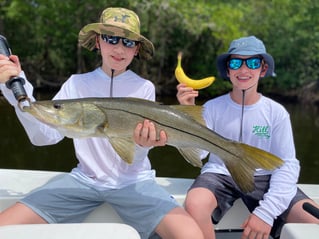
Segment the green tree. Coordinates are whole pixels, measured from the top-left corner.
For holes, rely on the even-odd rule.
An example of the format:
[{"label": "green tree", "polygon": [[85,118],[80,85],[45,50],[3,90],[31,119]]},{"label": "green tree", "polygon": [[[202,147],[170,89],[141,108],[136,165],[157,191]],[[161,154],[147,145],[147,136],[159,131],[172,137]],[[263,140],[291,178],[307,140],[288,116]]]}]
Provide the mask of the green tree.
[{"label": "green tree", "polygon": [[[235,0],[224,1],[214,0],[209,1],[201,0],[196,1],[188,0],[115,0],[101,1],[67,0],[63,1],[49,0],[3,0],[0,4],[0,33],[7,37],[15,54],[19,55],[24,69],[29,79],[37,86],[58,86],[65,81],[70,74],[89,71],[96,67],[100,60],[98,56],[80,47],[77,43],[78,32],[84,25],[98,20],[98,16],[104,8],[112,6],[122,6],[136,11],[140,17],[143,34],[153,42],[156,50],[154,58],[148,62],[141,62],[132,66],[135,71],[154,82],[157,89],[157,94],[162,96],[175,94],[176,81],[174,75],[178,51],[184,51],[183,66],[186,73],[193,78],[200,78],[210,75],[214,75],[218,77],[216,69],[216,55],[226,51],[230,41],[241,36],[254,35],[260,38],[265,42],[268,52],[275,57],[277,77],[261,81],[261,86],[265,92],[282,92],[297,89],[306,84],[318,81],[319,66],[319,19],[317,15],[319,8],[318,1],[269,0],[271,1]],[[212,86],[202,91],[201,95],[209,97],[223,93],[229,89],[229,82],[218,79]]]}]

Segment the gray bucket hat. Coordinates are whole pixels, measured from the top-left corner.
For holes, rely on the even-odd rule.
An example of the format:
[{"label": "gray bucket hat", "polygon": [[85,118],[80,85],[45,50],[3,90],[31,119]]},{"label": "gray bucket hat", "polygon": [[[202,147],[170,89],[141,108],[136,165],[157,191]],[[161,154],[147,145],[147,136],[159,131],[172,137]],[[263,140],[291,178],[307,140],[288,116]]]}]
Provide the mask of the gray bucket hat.
[{"label": "gray bucket hat", "polygon": [[270,76],[275,76],[274,68],[275,68],[274,64],[274,60],[272,56],[266,52],[266,49],[262,41],[254,36],[249,36],[247,37],[243,37],[232,41],[229,48],[227,53],[222,54],[217,57],[217,68],[220,75],[223,79],[230,79],[227,75],[227,62],[229,58],[230,55],[234,54],[247,56],[254,55],[261,55],[265,61],[268,65],[268,69],[265,75],[265,77]]},{"label": "gray bucket hat", "polygon": [[139,41],[141,46],[139,50],[139,57],[146,60],[151,59],[154,53],[154,47],[151,41],[149,40],[140,33],[140,21],[138,15],[134,12],[128,9],[122,8],[106,8],[102,13],[100,17],[100,21],[96,23],[92,23],[85,26],[80,30],[78,38],[80,45],[86,48],[92,52],[95,48],[95,40],[96,34],[105,34],[113,36],[117,36],[127,38],[131,40]]}]

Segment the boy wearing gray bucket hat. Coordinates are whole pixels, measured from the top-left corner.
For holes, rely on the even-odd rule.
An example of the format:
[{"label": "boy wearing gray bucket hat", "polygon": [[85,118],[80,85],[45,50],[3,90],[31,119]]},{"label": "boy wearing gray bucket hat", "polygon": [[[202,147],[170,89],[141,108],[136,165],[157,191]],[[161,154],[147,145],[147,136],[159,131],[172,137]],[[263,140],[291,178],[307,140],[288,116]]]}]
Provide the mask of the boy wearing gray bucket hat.
[{"label": "boy wearing gray bucket hat", "polygon": [[[186,197],[185,208],[199,224],[206,238],[215,238],[212,220],[215,224],[223,217],[237,199],[241,198],[251,213],[247,219],[242,222],[243,232],[243,238],[269,238],[270,233],[273,238],[278,238],[283,224],[287,222],[300,222],[319,223],[318,219],[307,214],[302,208],[303,202],[308,202],[318,207],[318,205],[302,192],[297,186],[300,168],[299,162],[296,158],[293,136],[289,114],[283,106],[263,95],[257,91],[258,83],[261,78],[274,75],[274,61],[272,56],[268,54],[262,41],[254,36],[247,36],[232,41],[227,52],[218,56],[217,61],[217,68],[222,78],[230,80],[233,86],[231,92],[208,101],[204,105],[204,118],[208,127],[224,137],[260,148],[278,156],[285,161],[283,165],[275,170],[269,172],[259,168],[255,173],[255,187],[254,191],[247,193],[242,192],[234,182],[228,170],[218,156],[211,153],[208,161],[203,167],[200,174],[191,187]],[[199,92],[179,83],[177,97],[181,104],[194,104]],[[207,156],[207,152],[203,157]]]},{"label": "boy wearing gray bucket hat", "polygon": [[262,41],[254,36],[249,36],[232,41],[229,48],[227,53],[222,54],[218,56],[217,61],[217,68],[219,73],[221,77],[225,79],[229,79],[229,76],[227,75],[228,69],[228,60],[231,55],[253,56],[255,55],[259,56],[267,63],[268,67],[266,74],[261,77],[274,76],[274,61],[272,56],[266,52],[266,49]]},{"label": "boy wearing gray bucket hat", "polygon": [[[156,140],[156,135],[143,134],[153,127],[151,123],[146,121],[140,123],[133,132],[136,140],[133,163],[128,164],[118,155],[107,138],[77,138],[73,139],[78,164],[71,172],[54,179],[32,192],[18,203],[0,213],[0,225],[9,224],[32,223],[73,223],[82,222],[88,214],[104,202],[109,203],[125,223],[130,225],[138,231],[142,239],[158,234],[163,238],[174,238],[203,239],[202,233],[197,224],[169,193],[156,183],[155,174],[148,157],[149,147],[143,147],[139,145],[163,145],[163,140]],[[135,12],[124,8],[107,8],[102,13],[99,22],[89,24],[83,27],[79,34],[79,43],[89,50],[98,50],[102,58],[102,65],[91,72],[72,75],[63,85],[59,92],[55,95],[54,99],[72,99],[90,97],[133,97],[155,101],[155,87],[150,81],[142,78],[127,68],[136,56],[142,59],[150,59],[154,53],[153,43],[140,34],[140,24],[139,19]],[[57,130],[36,120],[26,113],[16,109],[19,119],[29,135],[31,141],[35,144],[47,145],[59,142],[65,137]],[[16,108],[18,104],[11,91],[6,88],[3,83],[13,75],[23,74],[17,56],[6,57],[0,54],[0,86],[5,98]],[[33,87],[27,80],[25,88],[32,101],[36,100],[32,97]]]}]

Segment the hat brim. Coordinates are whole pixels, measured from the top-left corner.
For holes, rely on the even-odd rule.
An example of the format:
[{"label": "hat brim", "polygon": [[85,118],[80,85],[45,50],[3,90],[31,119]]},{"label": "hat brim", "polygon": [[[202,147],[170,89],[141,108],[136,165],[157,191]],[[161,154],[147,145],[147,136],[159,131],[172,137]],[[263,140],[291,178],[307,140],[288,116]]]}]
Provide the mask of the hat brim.
[{"label": "hat brim", "polygon": [[152,58],[154,54],[154,47],[151,41],[142,35],[132,31],[119,27],[121,26],[116,26],[107,24],[99,23],[93,23],[85,26],[80,30],[79,35],[79,41],[80,45],[87,49],[91,51],[95,50],[96,46],[95,45],[96,39],[95,41],[96,34],[105,34],[113,36],[117,36],[130,39],[131,40],[137,41],[140,43],[139,54],[139,58],[148,60]]},{"label": "hat brim", "polygon": [[[227,70],[228,72],[227,66],[227,62],[231,54],[227,53],[223,54],[222,54],[217,57],[217,67],[219,74],[221,78],[229,80],[229,78],[227,75]],[[274,73],[275,68],[274,64],[274,60],[272,56],[266,53],[258,54],[259,56],[260,54],[268,65],[268,68],[266,73],[264,77],[275,76],[275,71]],[[243,52],[241,52],[240,55],[244,55],[246,54]],[[250,55],[251,55],[251,52],[248,52],[250,53],[245,55]]]}]

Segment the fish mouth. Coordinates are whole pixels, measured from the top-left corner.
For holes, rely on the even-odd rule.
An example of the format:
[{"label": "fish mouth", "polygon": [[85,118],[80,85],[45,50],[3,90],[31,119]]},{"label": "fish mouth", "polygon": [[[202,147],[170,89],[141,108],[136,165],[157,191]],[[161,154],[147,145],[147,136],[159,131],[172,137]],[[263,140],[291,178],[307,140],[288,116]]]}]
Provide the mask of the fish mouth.
[{"label": "fish mouth", "polygon": [[52,113],[48,112],[48,108],[39,104],[35,103],[31,103],[29,106],[25,106],[23,107],[23,111],[26,112],[30,114],[39,120],[45,123],[50,123],[51,120],[52,122]]}]

